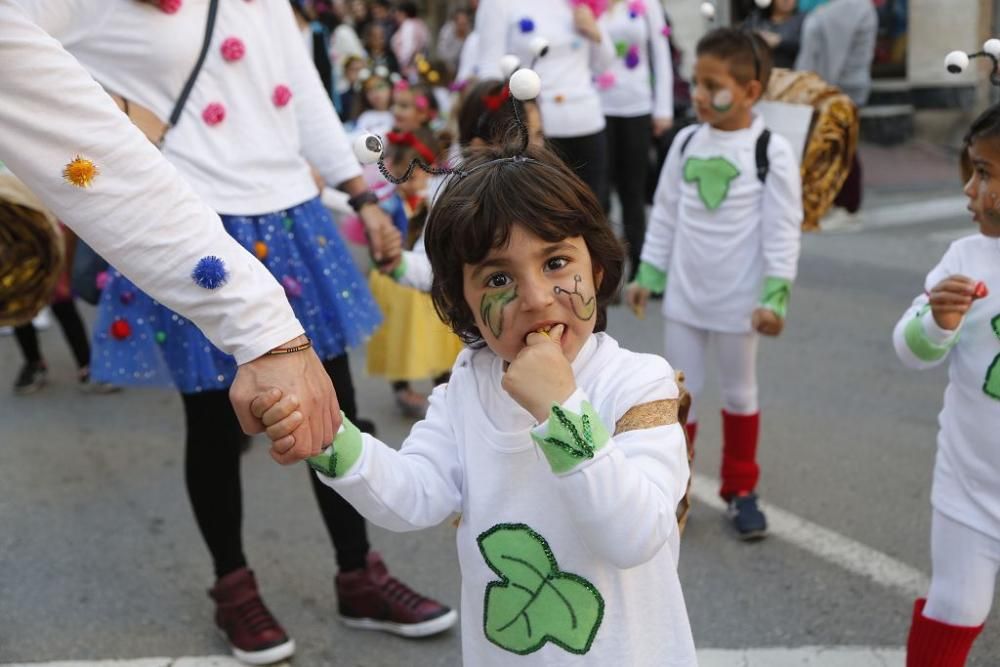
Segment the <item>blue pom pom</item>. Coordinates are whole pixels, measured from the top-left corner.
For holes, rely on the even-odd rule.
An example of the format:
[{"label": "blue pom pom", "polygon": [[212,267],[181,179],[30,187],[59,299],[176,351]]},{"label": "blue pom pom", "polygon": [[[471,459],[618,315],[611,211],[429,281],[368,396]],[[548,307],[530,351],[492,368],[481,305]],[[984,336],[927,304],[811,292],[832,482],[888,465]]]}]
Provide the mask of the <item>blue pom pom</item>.
[{"label": "blue pom pom", "polygon": [[196,284],[205,289],[213,290],[222,286],[227,282],[228,274],[223,260],[216,256],[206,256],[199,260],[192,274],[192,278]]},{"label": "blue pom pom", "polygon": [[519,28],[522,33],[529,33],[534,31],[535,27],[533,20],[530,18],[526,17],[519,20]]}]

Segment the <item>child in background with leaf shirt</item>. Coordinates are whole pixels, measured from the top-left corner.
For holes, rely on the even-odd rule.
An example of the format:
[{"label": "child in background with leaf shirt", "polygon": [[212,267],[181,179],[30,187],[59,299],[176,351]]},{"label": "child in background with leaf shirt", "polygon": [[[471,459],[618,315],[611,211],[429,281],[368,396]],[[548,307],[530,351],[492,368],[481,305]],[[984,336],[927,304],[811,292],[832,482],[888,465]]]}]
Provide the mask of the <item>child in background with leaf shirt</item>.
[{"label": "child in background with leaf shirt", "polygon": [[683,372],[692,401],[686,426],[693,447],[697,430],[696,411],[705,379],[705,361],[710,346],[714,346],[722,397],[723,446],[720,495],[729,503],[728,515],[740,539],[758,539],[766,535],[766,518],[759,508],[755,491],[760,472],[756,457],[760,420],[756,371],[758,334],[775,336],[781,332],[800,251],[800,231],[803,214],[799,168],[790,144],[782,137],[769,132],[752,108],[767,87],[771,69],[770,51],[754,33],[726,28],[711,31],[698,43],[693,101],[701,123],[682,130],[675,138],[660,176],[635,282],[628,287],[627,302],[640,317],[650,293],[664,293],[665,356]]},{"label": "child in background with leaf shirt", "polygon": [[966,156],[972,171],[964,190],[980,232],[955,241],[924,281],[925,292],[917,297],[895,327],[893,338],[896,352],[905,365],[919,369],[931,368],[949,359],[949,380],[939,418],[938,449],[933,476],[931,538],[932,576],[927,599],[918,599],[914,606],[907,651],[907,667],[957,667],[964,664],[972,644],[981,631],[992,604],[1000,561],[1000,406],[1000,185],[1000,106],[992,106],[974,121],[966,138]]},{"label": "child in background with leaf shirt", "polygon": [[[309,461],[322,479],[376,524],[399,532],[434,526],[461,512],[456,538],[462,574],[462,640],[465,665],[506,667],[557,664],[691,666],[698,664],[678,574],[679,537],[675,512],[689,479],[685,437],[677,418],[678,390],[671,367],[661,357],[627,351],[605,332],[606,305],[618,289],[625,257],[592,191],[546,149],[531,148],[516,156],[498,147],[476,150],[463,166],[464,175],[450,179],[427,219],[425,245],[433,270],[432,297],[440,315],[469,346],[457,359],[450,382],[434,389],[426,419],[416,424],[398,452],[346,422],[330,450]],[[291,396],[272,404],[257,405],[270,435],[283,439],[300,419]]]}]

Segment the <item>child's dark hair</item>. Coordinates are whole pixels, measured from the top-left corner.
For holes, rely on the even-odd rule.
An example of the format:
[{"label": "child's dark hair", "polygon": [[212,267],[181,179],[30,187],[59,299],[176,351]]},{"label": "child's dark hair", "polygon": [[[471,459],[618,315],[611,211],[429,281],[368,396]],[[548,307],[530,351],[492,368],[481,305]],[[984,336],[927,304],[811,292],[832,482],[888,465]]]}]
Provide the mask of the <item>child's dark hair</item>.
[{"label": "child's dark hair", "polygon": [[710,31],[699,40],[696,49],[696,56],[710,55],[727,62],[731,76],[743,85],[757,79],[761,84],[763,93],[767,88],[773,65],[771,50],[760,36],[752,31],[725,27]]},{"label": "child's dark hair", "polygon": [[1000,104],[994,104],[981,113],[972,123],[964,138],[964,145],[966,149],[974,142],[980,139],[991,139],[1000,137]]},{"label": "child's dark hair", "polygon": [[606,326],[606,307],[617,291],[623,272],[624,250],[608,224],[603,209],[590,189],[549,149],[530,147],[518,158],[518,143],[506,147],[492,146],[472,150],[461,168],[466,175],[452,177],[432,208],[425,228],[425,248],[433,269],[432,300],[439,315],[466,344],[483,344],[472,310],[464,298],[464,265],[481,263],[491,250],[508,244],[513,226],[521,225],[529,232],[549,242],[577,236],[583,237],[590,254],[594,270],[604,272],[596,293],[598,309],[595,331],[603,331]]},{"label": "child's dark hair", "polygon": [[[488,144],[503,143],[515,125],[513,109],[509,100],[509,93],[504,95],[506,83],[497,79],[488,79],[479,82],[466,93],[460,107],[457,117],[459,144],[464,147],[477,138]],[[527,104],[535,104],[534,100],[521,103],[522,107]]]}]

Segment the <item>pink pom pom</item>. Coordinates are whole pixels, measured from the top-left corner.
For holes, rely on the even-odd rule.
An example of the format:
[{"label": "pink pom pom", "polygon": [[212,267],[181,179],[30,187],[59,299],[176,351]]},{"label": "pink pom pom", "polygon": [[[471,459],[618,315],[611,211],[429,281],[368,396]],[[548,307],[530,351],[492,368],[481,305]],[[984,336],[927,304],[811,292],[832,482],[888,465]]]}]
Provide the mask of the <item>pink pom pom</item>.
[{"label": "pink pom pom", "polygon": [[615,74],[609,70],[595,77],[595,82],[600,90],[606,90],[614,86],[616,79]]},{"label": "pink pom pom", "polygon": [[286,275],[281,278],[281,283],[289,297],[296,298],[302,295],[302,287],[300,283],[292,277]]},{"label": "pink pom pom", "polygon": [[231,62],[240,60],[245,54],[246,49],[244,43],[238,37],[228,37],[222,43],[220,49],[223,57],[226,61]]},{"label": "pink pom pom", "polygon": [[103,291],[106,287],[110,280],[110,277],[107,271],[102,271],[97,273],[95,279],[95,284],[97,289]]},{"label": "pink pom pom", "polygon": [[572,0],[573,5],[576,6],[584,5],[590,8],[595,18],[598,18],[607,8],[608,4],[608,0]]},{"label": "pink pom pom", "polygon": [[670,25],[665,25],[662,30],[661,32],[664,37],[670,37],[672,33],[672,30]]},{"label": "pink pom pom", "polygon": [[180,8],[182,4],[182,0],[159,0],[159,9],[165,13],[170,14],[176,13]]},{"label": "pink pom pom", "polygon": [[211,126],[217,125],[223,121],[226,113],[223,105],[219,103],[210,103],[203,109],[202,116],[205,123]]},{"label": "pink pom pom", "polygon": [[646,10],[646,6],[644,0],[631,0],[628,5],[628,11],[632,17],[636,17],[645,15]]},{"label": "pink pom pom", "polygon": [[292,97],[292,91],[287,86],[280,84],[273,90],[272,100],[276,107],[283,107],[288,104]]}]

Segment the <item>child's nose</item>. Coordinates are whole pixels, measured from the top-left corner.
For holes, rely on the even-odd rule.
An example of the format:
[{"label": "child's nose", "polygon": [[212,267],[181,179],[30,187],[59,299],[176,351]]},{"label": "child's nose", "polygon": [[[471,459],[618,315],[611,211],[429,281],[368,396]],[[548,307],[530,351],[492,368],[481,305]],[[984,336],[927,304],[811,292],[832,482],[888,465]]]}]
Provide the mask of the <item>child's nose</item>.
[{"label": "child's nose", "polygon": [[527,309],[534,310],[546,307],[551,304],[554,298],[553,286],[551,282],[541,277],[529,281],[526,283],[522,282],[521,288],[522,302]]},{"label": "child's nose", "polygon": [[965,184],[963,189],[963,193],[968,197],[974,199],[976,196],[977,189],[976,186],[976,176],[974,172],[973,174]]}]

